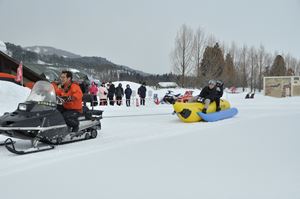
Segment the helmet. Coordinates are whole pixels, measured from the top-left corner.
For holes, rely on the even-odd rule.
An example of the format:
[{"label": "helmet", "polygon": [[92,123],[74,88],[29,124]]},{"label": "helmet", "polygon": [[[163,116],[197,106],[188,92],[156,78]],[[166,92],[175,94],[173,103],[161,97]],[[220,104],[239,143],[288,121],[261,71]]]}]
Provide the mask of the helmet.
[{"label": "helmet", "polygon": [[224,84],[222,81],[218,80],[217,79],[216,84],[217,86],[222,87]]},{"label": "helmet", "polygon": [[216,81],[214,80],[209,80],[208,84],[211,85],[216,85]]}]

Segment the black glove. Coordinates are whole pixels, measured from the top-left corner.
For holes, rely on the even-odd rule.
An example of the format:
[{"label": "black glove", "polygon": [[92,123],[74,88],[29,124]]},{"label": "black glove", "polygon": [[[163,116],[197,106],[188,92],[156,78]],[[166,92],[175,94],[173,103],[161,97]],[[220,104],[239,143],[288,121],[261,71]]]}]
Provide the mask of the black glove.
[{"label": "black glove", "polygon": [[216,83],[217,87],[223,87],[224,83],[222,81],[218,80]]},{"label": "black glove", "polygon": [[74,98],[71,96],[61,96],[60,98],[63,104],[64,103],[69,102],[73,100]]},{"label": "black glove", "polygon": [[68,102],[73,101],[74,97],[73,99],[73,96],[67,96],[65,100],[65,102]]},{"label": "black glove", "polygon": [[204,98],[200,97],[198,97],[197,100],[197,102],[203,103],[204,102]]}]

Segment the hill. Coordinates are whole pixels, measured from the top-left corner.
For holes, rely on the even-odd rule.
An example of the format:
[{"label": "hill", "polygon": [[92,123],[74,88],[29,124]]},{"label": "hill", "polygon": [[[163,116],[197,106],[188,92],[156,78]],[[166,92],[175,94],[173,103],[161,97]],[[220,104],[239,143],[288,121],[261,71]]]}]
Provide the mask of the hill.
[{"label": "hill", "polygon": [[72,68],[76,69],[90,76],[94,79],[97,79],[101,81],[119,81],[126,80],[136,82],[145,82],[149,85],[153,86],[162,81],[178,81],[178,76],[171,74],[165,74],[159,75],[146,73],[142,71],[136,70],[131,67],[116,64],[110,61],[105,58],[97,56],[82,56],[63,50],[45,46],[40,46],[26,47],[24,48],[21,46],[6,42],[7,51],[11,56],[17,60],[22,60],[25,65],[30,68],[37,73],[41,74],[50,69],[48,67],[54,67],[59,69]]},{"label": "hill", "polygon": [[46,46],[31,46],[29,47],[24,47],[24,49],[30,51],[43,55],[55,55],[67,58],[79,58],[82,56],[63,50],[52,47]]},{"label": "hill", "polygon": [[141,81],[145,77],[151,75],[140,71],[139,71],[127,66],[114,64],[114,63],[102,57],[92,56],[93,57],[86,56],[82,56],[63,50],[52,47],[44,46],[40,46],[24,47],[13,44],[7,42],[6,46],[9,53],[12,57],[18,60],[22,60],[26,66],[30,67],[31,69],[40,74],[47,70],[49,66],[59,68],[74,68],[88,74],[94,78],[107,81],[112,80],[112,81],[121,79],[119,77],[130,76],[140,77]]}]

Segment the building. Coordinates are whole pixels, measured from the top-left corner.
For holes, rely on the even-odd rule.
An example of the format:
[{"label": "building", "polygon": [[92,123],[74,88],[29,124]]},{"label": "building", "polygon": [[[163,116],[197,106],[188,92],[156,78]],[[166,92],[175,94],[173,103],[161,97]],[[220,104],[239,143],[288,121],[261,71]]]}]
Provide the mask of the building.
[{"label": "building", "polygon": [[264,93],[266,96],[279,97],[298,96],[300,96],[300,76],[273,76],[269,77],[264,77]]},{"label": "building", "polygon": [[180,87],[176,84],[178,83],[172,82],[160,82],[157,84],[157,88],[175,88]]},{"label": "building", "polygon": [[[14,59],[1,50],[0,51],[0,71],[1,75],[0,78],[6,76],[10,76],[12,77],[16,75],[17,69],[19,67],[20,61]],[[38,74],[23,64],[23,82],[25,86],[27,83],[34,82],[41,80],[46,80],[46,78]]]}]

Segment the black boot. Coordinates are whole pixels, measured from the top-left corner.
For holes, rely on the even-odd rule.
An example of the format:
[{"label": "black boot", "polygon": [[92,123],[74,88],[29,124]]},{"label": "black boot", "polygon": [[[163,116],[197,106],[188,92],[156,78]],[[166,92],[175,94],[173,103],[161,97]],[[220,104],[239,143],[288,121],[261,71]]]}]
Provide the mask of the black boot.
[{"label": "black boot", "polygon": [[207,113],[207,109],[205,108],[204,108],[201,110],[203,111],[201,112],[206,114]]},{"label": "black boot", "polygon": [[79,127],[77,126],[72,128],[72,132],[78,132],[79,131]]},{"label": "black boot", "polygon": [[222,109],[219,107],[218,107],[216,108],[216,112],[218,112]]}]

